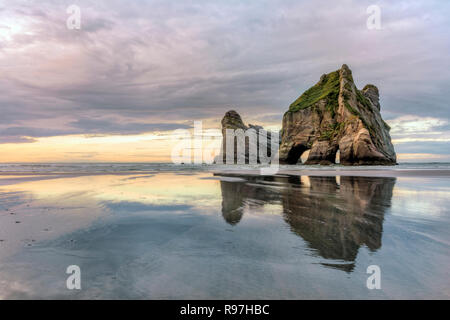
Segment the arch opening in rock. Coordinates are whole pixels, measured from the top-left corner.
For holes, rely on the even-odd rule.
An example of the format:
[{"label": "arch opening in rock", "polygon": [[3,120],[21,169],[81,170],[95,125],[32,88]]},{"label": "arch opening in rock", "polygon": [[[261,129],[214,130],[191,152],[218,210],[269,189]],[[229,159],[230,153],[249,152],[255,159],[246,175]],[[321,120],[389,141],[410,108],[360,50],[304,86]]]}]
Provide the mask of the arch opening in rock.
[{"label": "arch opening in rock", "polygon": [[297,145],[290,149],[286,159],[286,163],[289,164],[297,164],[301,158],[302,154],[308,149],[305,146],[301,145]]},{"label": "arch opening in rock", "polygon": [[309,149],[305,151],[301,156],[299,160],[299,162],[302,162],[300,163],[305,164],[309,156],[311,149]]},{"label": "arch opening in rock", "polygon": [[335,164],[339,164],[340,162],[340,150],[338,149],[335,156]]}]

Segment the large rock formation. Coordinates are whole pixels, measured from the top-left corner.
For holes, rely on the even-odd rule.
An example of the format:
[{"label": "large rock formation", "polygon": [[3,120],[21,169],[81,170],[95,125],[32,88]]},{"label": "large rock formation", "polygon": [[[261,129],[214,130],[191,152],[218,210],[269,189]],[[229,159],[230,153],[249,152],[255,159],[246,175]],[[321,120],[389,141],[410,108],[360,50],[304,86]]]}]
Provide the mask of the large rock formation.
[{"label": "large rock formation", "polygon": [[362,90],[358,90],[354,84],[351,70],[344,64],[341,69],[322,76],[318,83],[302,94],[297,100],[292,103],[283,118],[280,152],[280,162],[290,164],[296,164],[304,152],[310,150],[306,164],[330,164],[335,163],[336,155],[339,149],[340,155],[340,163],[346,165],[391,165],[396,164],[396,156],[389,133],[389,126],[381,119],[378,88],[373,85],[366,85]]},{"label": "large rock formation", "polygon": [[[240,115],[235,110],[229,110],[224,116],[221,122],[222,126],[222,133],[223,139],[221,153],[215,162],[222,156],[225,164],[227,154],[226,135],[226,130],[230,129],[234,131],[234,133],[238,133],[237,130],[242,130],[243,134],[247,133],[245,140],[245,148],[242,155],[238,154],[237,142],[237,138],[233,138],[234,143],[233,152],[234,154],[233,159],[233,163],[237,163],[239,159],[244,160],[243,162],[247,164],[252,162],[251,156],[255,158],[253,162],[257,163],[261,163],[259,148],[261,147],[265,149],[267,157],[271,157],[270,143],[271,145],[271,132],[266,133],[267,139],[264,139],[264,136],[259,134],[265,130],[261,126],[249,124],[245,125]],[[255,139],[249,139],[249,130],[254,130],[255,135]],[[256,150],[256,154],[250,154],[249,150]]]}]

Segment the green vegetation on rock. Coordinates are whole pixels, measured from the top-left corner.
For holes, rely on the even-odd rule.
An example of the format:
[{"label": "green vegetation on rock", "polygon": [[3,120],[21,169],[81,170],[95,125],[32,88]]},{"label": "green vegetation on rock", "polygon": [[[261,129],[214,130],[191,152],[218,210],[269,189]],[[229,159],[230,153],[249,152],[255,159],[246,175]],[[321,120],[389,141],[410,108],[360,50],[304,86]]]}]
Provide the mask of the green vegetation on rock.
[{"label": "green vegetation on rock", "polygon": [[346,108],[354,115],[357,116],[361,116],[359,112],[360,111],[358,111],[351,106],[346,100],[344,103]]},{"label": "green vegetation on rock", "polygon": [[359,90],[356,90],[356,97],[359,103],[360,103],[370,111],[373,111],[370,103],[363,95]]},{"label": "green vegetation on rock", "polygon": [[328,126],[328,130],[323,131],[319,138],[319,141],[326,140],[331,140],[338,136],[345,127],[345,123],[343,122],[338,122]]},{"label": "green vegetation on rock", "polygon": [[326,75],[315,85],[306,91],[295,101],[291,104],[289,108],[289,112],[295,112],[310,107],[319,101],[323,99],[327,99],[327,110],[331,111],[333,114],[337,108],[338,103],[337,98],[339,94],[340,85],[339,78],[339,71],[335,71]]},{"label": "green vegetation on rock", "polygon": [[368,85],[365,85],[363,89],[361,90],[363,91],[367,91],[365,90],[371,89],[375,90],[375,91],[378,96],[379,92],[378,89],[375,85],[371,84],[366,84]]}]

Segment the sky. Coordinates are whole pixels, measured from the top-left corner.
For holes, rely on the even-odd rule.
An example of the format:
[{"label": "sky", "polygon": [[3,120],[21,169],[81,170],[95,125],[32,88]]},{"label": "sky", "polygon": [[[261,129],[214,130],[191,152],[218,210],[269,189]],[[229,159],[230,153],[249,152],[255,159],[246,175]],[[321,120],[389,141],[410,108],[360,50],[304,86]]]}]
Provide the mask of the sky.
[{"label": "sky", "polygon": [[[191,129],[196,121],[202,121],[204,129],[220,129],[220,121],[226,111],[233,109],[239,112],[246,123],[259,124],[271,129],[280,129],[282,116],[292,101],[318,81],[321,75],[338,69],[345,63],[352,69],[356,85],[361,88],[369,82],[379,87],[382,117],[391,125],[391,134],[399,161],[450,161],[450,35],[450,2],[426,0],[408,1],[365,1],[357,0],[327,1],[266,1],[262,0],[234,1],[117,0],[93,1],[41,1],[0,0],[0,162],[127,161],[170,161],[173,129]],[[366,8],[376,4],[380,9],[380,29],[369,29],[366,22],[371,15]],[[68,28],[67,23],[73,13],[66,10],[74,4],[80,9],[80,29]]]}]

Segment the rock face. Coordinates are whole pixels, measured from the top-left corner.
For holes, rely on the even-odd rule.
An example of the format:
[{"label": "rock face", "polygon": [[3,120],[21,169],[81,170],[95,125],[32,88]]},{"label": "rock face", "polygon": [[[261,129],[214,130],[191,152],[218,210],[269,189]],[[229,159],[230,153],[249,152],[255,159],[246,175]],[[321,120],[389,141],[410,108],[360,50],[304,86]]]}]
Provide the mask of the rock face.
[{"label": "rock face", "polygon": [[297,163],[304,152],[310,150],[306,164],[331,164],[335,162],[337,152],[340,152],[340,163],[344,165],[391,165],[396,164],[396,156],[389,133],[390,127],[382,120],[380,112],[379,93],[377,87],[370,84],[365,86],[362,90],[358,90],[354,84],[351,70],[344,64],[341,69],[322,76],[318,83],[302,94],[297,100],[292,103],[283,118],[280,152],[280,163],[293,164]]},{"label": "rock face", "polygon": [[[223,157],[223,162],[225,163],[227,154],[226,135],[226,129],[237,130],[242,129],[244,134],[250,132],[247,130],[253,129],[257,139],[251,139],[247,136],[245,139],[245,151],[241,158],[247,164],[252,162],[251,156],[255,158],[252,160],[256,163],[261,163],[259,147],[265,148],[267,157],[271,156],[270,148],[271,140],[271,134],[267,132],[267,139],[261,139],[260,132],[264,130],[263,127],[251,124],[245,125],[240,115],[235,110],[231,110],[226,113],[221,122],[222,126],[222,134],[223,138],[222,147],[222,154],[218,157]],[[238,163],[239,157],[237,145],[237,138],[234,138],[234,150],[233,163]],[[248,151],[253,149],[257,151],[256,154],[251,155]]]},{"label": "rock face", "polygon": [[226,129],[234,129],[232,130],[241,129],[246,130],[250,127],[248,127],[244,124],[240,115],[234,110],[229,110],[231,111],[226,112],[221,122],[222,126],[222,132],[224,133]]}]

